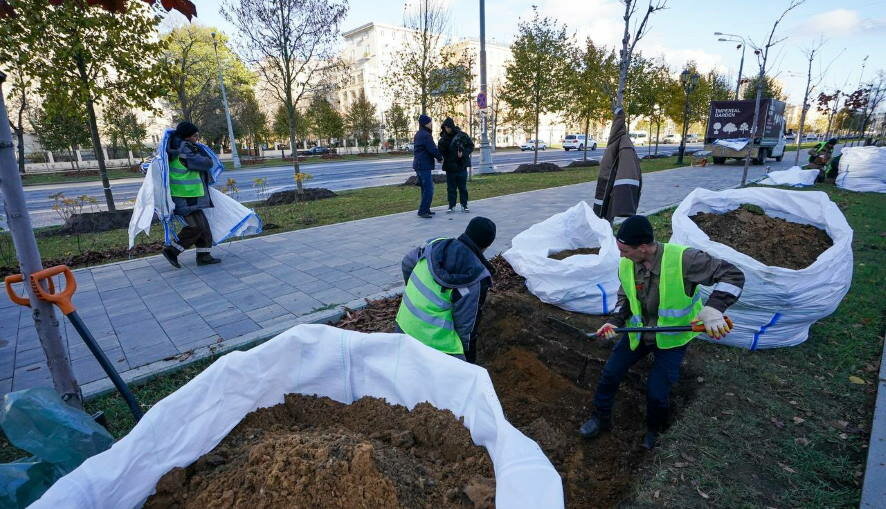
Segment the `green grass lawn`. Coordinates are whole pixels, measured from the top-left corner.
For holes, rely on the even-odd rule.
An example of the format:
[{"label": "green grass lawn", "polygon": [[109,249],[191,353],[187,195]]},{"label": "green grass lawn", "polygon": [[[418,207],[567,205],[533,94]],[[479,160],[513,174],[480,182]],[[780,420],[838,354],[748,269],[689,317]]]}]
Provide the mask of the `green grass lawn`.
[{"label": "green grass lawn", "polygon": [[[695,372],[679,384],[695,384],[694,395],[639,473],[624,507],[857,507],[866,457],[884,327],[884,306],[879,289],[886,283],[882,254],[886,248],[886,204],[879,195],[847,192],[828,185],[814,188],[826,191],[841,208],[855,231],[853,286],[836,312],[813,326],[808,341],[795,347],[753,352],[696,341],[691,350]],[[133,390],[146,408],[183,385],[215,360],[210,357],[136,386]],[[122,436],[134,425],[122,399],[113,392],[87,402],[87,411],[105,411],[115,436]],[[651,217],[659,238],[669,237],[671,209]],[[7,461],[24,455],[0,438],[0,460]],[[853,383],[849,377],[858,377],[864,384]],[[500,177],[484,177],[479,182],[496,180]]]},{"label": "green grass lawn", "polygon": [[[416,209],[420,194],[417,186],[398,186],[394,185],[366,188],[341,192],[338,197],[314,202],[269,207],[252,204],[266,225],[275,224],[277,228],[267,228],[265,235],[407,211]],[[470,199],[474,200],[528,191],[586,182],[596,179],[598,167],[564,170],[560,172],[519,174],[509,173],[474,176],[469,185]],[[75,235],[38,235],[38,246],[45,261],[78,255],[83,252],[125,248],[128,242],[128,234],[125,228],[106,232]],[[9,234],[0,232],[0,266],[17,266]],[[641,167],[644,172],[657,171],[676,167],[675,157],[641,161]],[[162,231],[155,224],[149,236],[139,235],[137,243],[150,243],[162,241]],[[446,204],[445,185],[438,185],[433,206],[440,206]],[[104,263],[129,258],[126,253],[102,261]],[[47,233],[54,228],[45,228],[37,231]]]},{"label": "green grass lawn", "polygon": [[[33,173],[22,176],[22,181],[24,186],[65,183],[88,182],[100,182],[100,176],[93,174],[88,174],[87,171],[96,171],[94,170],[84,170],[84,175],[67,175],[68,171],[64,172],[50,173]],[[139,178],[143,176],[140,172],[135,172],[125,168],[108,169],[108,178],[111,180],[127,178]]]},{"label": "green grass lawn", "polygon": [[[300,166],[309,165],[320,163],[331,163],[347,161],[373,160],[399,158],[412,158],[411,154],[399,154],[377,153],[371,152],[366,155],[347,154],[335,159],[323,159],[318,156],[306,156],[305,160],[299,161]],[[240,170],[246,170],[264,167],[293,166],[293,161],[286,161],[281,158],[271,158],[256,164],[242,165]],[[224,170],[235,171],[232,161],[223,161]],[[248,158],[251,156],[240,155],[241,159]],[[266,151],[271,155],[274,151]]]}]

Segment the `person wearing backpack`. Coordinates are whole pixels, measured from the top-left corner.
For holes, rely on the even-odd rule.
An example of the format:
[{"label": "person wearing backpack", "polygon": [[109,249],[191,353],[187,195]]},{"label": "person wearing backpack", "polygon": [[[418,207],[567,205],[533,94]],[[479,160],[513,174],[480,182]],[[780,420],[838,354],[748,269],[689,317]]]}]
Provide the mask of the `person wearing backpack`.
[{"label": "person wearing backpack", "polygon": [[468,205],[467,176],[467,168],[470,164],[470,155],[474,148],[474,144],[468,135],[457,126],[451,117],[447,117],[442,124],[441,134],[438,143],[438,148],[443,157],[442,169],[446,172],[447,181],[448,213],[454,213],[457,200],[460,204],[464,213],[470,212]]}]

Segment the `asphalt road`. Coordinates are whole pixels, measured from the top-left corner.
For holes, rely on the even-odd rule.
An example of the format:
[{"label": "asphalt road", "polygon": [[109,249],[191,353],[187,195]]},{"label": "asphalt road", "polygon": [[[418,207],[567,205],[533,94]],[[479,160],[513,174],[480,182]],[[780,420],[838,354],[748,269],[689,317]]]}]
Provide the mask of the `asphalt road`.
[{"label": "asphalt road", "polygon": [[[303,171],[314,177],[306,184],[311,187],[322,187],[336,191],[384,185],[399,184],[414,173],[411,167],[412,157],[377,160],[318,163],[303,166]],[[97,199],[96,209],[106,210],[104,197],[100,181],[63,184],[54,184],[25,187],[26,199],[34,226],[45,226],[63,223],[59,214],[53,210],[54,200],[49,196],[61,192],[67,197],[91,196]],[[258,177],[267,179],[268,192],[294,188],[291,165],[269,167],[251,167],[247,169],[223,172],[221,180],[235,178],[240,189],[237,198],[244,202],[260,199],[252,185],[252,180]],[[111,180],[111,186],[117,208],[131,208],[140,187],[142,178]],[[517,165],[532,161],[533,152],[503,151],[493,154],[494,170],[502,172],[512,171]],[[553,162],[564,165],[573,160],[581,158],[581,153],[559,149],[550,149],[539,152],[539,162]],[[676,152],[677,147],[672,145],[659,146],[659,153]],[[598,158],[602,157],[603,149],[599,148],[595,151],[588,151],[588,157]],[[479,155],[476,151],[473,160],[474,168],[479,164]],[[638,147],[638,152],[641,156],[646,154],[646,147]],[[701,145],[691,145],[687,148],[699,149]]]}]

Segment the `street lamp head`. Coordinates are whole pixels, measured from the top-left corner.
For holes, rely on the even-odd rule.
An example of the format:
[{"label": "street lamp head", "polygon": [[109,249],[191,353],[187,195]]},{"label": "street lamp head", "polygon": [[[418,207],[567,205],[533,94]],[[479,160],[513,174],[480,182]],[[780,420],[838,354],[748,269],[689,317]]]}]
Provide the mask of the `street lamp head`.
[{"label": "street lamp head", "polygon": [[720,42],[728,42],[729,40],[730,39],[722,38],[722,37],[717,40]]},{"label": "street lamp head", "polygon": [[717,31],[716,33],[715,31],[713,35],[719,36],[721,35],[725,35],[721,32]]}]

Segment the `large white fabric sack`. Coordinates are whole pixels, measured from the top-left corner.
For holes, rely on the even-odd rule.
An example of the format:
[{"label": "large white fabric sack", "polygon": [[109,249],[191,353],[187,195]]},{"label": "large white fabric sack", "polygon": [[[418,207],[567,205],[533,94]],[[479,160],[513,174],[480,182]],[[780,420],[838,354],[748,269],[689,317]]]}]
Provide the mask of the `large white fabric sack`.
[{"label": "large white fabric sack", "polygon": [[561,479],[538,445],[507,422],[486,370],[439,352],[404,334],[365,334],[322,325],[299,325],[248,351],[236,351],[223,356],[187,384],[152,407],[141,421],[110,449],[85,461],[81,466],[55,483],[31,508],[124,509],[138,507],[153,492],[159,479],[173,467],[185,467],[212,449],[251,411],[283,402],[285,394],[296,393],[324,396],[348,404],[364,396],[373,396],[411,408],[424,401],[462,417],[475,443],[486,447],[493,462],[496,478],[496,506],[502,508],[560,508],[564,507]]},{"label": "large white fabric sack", "polygon": [[[166,148],[174,130],[167,129],[150,163],[142,166],[146,168],[145,178],[136,199],[128,230],[130,250],[134,245],[136,236],[140,233],[148,234],[153,217],[157,216],[164,230],[164,244],[169,245],[173,240],[177,240],[174,228],[175,221],[183,223],[182,219],[174,214],[174,205],[169,188],[169,169]],[[254,212],[210,185],[208,190],[214,207],[203,210],[211,229],[214,244],[218,244],[233,236],[247,236],[262,232],[262,222]],[[223,170],[223,165],[209,147],[200,144],[216,163],[211,172],[211,183],[217,181]]]},{"label": "large white fabric sack", "polygon": [[853,191],[886,193],[886,147],[870,147],[851,147],[842,149],[838,170],[838,175],[835,182],[838,187]]},{"label": "large white fabric sack", "polygon": [[[586,202],[582,201],[569,209],[532,226],[513,238],[511,247],[503,255],[517,273],[526,278],[527,289],[543,301],[570,311],[592,314],[610,314],[616,303],[619,285],[618,274],[619,253],[610,224],[594,214],[592,209]],[[600,247],[599,255],[575,255],[562,260],[549,259],[548,254],[585,247]]]},{"label": "large white fabric sack", "polygon": [[[734,322],[736,329],[719,342],[752,350],[796,345],[806,340],[809,327],[816,321],[829,315],[835,310],[850,287],[853,269],[852,230],[842,213],[824,192],[753,188],[713,191],[697,188],[682,201],[672,216],[673,232],[671,242],[696,248],[732,263],[743,271],[746,279],[742,295],[726,313]],[[713,241],[689,218],[699,212],[725,213],[745,203],[760,206],[768,215],[794,222],[813,225],[826,231],[834,244],[822,253],[812,265],[800,270],[769,266],[728,246]],[[710,287],[700,287],[705,299],[710,293]]]},{"label": "large white fabric sack", "polygon": [[776,171],[771,172],[763,179],[758,184],[778,186],[783,185],[798,187],[813,185],[820,172],[821,171],[815,169],[805,170],[798,166],[794,166],[786,170]]}]

